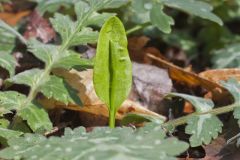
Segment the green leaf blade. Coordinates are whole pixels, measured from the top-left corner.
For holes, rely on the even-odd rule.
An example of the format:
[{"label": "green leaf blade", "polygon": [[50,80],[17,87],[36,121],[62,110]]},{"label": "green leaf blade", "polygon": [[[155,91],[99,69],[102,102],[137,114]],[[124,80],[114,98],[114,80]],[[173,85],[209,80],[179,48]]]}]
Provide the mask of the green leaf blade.
[{"label": "green leaf blade", "polygon": [[168,97],[180,97],[190,102],[195,107],[196,111],[200,113],[202,112],[206,112],[210,110],[214,107],[214,102],[213,104],[212,100],[199,97],[189,95],[185,94],[177,93],[171,93],[166,96]]},{"label": "green leaf blade", "polygon": [[20,107],[22,103],[26,98],[26,96],[18,93],[18,92],[11,91],[7,91],[5,92],[0,92],[0,116],[4,114],[11,113],[11,110],[16,110],[20,109]]},{"label": "green leaf blade", "polygon": [[[59,51],[59,47],[54,45],[44,44],[36,40],[33,40],[29,41],[29,51],[33,53],[36,57],[45,63],[45,67],[46,66],[52,65],[52,69],[59,68],[70,69],[76,67],[87,66],[91,66],[94,64],[90,61],[92,60],[83,59],[79,56],[81,55],[71,50],[64,50],[66,51],[60,53]],[[78,42],[83,43],[87,42],[88,40],[92,41],[91,40],[95,41],[96,38],[94,34],[94,38],[92,37],[91,36],[85,39],[85,38],[81,36],[81,38],[77,40]],[[86,36],[89,34],[85,35]]]},{"label": "green leaf blade", "polygon": [[118,8],[124,5],[125,5],[131,1],[127,0],[110,0],[110,2],[103,8]]},{"label": "green leaf blade", "polygon": [[74,7],[76,15],[77,15],[77,18],[79,22],[83,22],[83,19],[85,19],[85,16],[89,16],[88,13],[90,8],[89,4],[83,1],[80,1],[76,3]]},{"label": "green leaf blade", "polygon": [[22,132],[11,130],[0,126],[0,137],[6,139],[10,139],[16,137],[17,137],[23,134]]},{"label": "green leaf blade", "polygon": [[223,81],[222,80],[221,85],[230,92],[234,99],[234,102],[240,105],[240,84],[236,79],[232,78],[229,79],[225,82]]},{"label": "green leaf blade", "polygon": [[45,12],[49,12],[52,13],[57,12],[58,9],[63,6],[68,6],[74,4],[74,0],[49,0],[51,1],[45,0],[35,0],[39,3],[38,4],[36,8],[36,9],[42,16]]},{"label": "green leaf blade", "polygon": [[16,61],[14,57],[11,55],[4,53],[0,53],[0,66],[4,68],[9,72],[11,78],[15,73]]},{"label": "green leaf blade", "polygon": [[96,31],[94,31],[90,28],[85,28],[79,32],[75,34],[71,41],[68,43],[70,44],[69,47],[78,45],[82,44],[80,45],[86,45],[88,43],[93,43],[97,42],[98,34],[98,32]]},{"label": "green leaf blade", "polygon": [[59,59],[58,60],[58,61],[53,64],[53,68],[61,68],[69,70],[73,68],[84,68],[93,67],[93,61],[89,59],[87,59],[81,58],[79,54],[69,50],[67,54]]},{"label": "green leaf blade", "polygon": [[12,52],[15,46],[15,43],[16,35],[10,33],[5,31],[5,30],[0,27],[0,35],[2,38],[0,40],[0,46],[1,46],[0,50],[0,54],[8,54]]},{"label": "green leaf blade", "polygon": [[[93,158],[100,160],[124,159],[143,160],[149,159],[172,160],[176,160],[175,156],[179,155],[188,148],[188,144],[184,142],[180,141],[175,138],[167,138],[161,127],[149,123],[147,126],[135,131],[128,127],[111,129],[106,127],[97,127],[91,132],[86,132],[84,127],[75,128],[74,130],[68,129],[70,128],[65,129],[65,134],[61,137],[51,137],[48,139],[40,135],[27,134],[23,137],[15,138],[8,141],[10,146],[0,151],[0,158],[4,158],[11,159],[15,157],[22,158],[27,160],[32,158],[33,154],[37,159],[41,158],[50,159],[70,159],[83,160]],[[16,145],[20,146],[16,150]],[[47,151],[51,150],[51,152]]]},{"label": "green leaf blade", "polygon": [[61,78],[54,76],[50,76],[49,82],[48,80],[43,86],[41,86],[39,90],[48,98],[53,98],[58,101],[62,102],[67,105],[68,104],[70,103],[75,104],[82,105],[81,101],[78,95],[78,92],[75,90]]},{"label": "green leaf blade", "polygon": [[166,118],[162,116],[153,116],[145,114],[130,113],[126,115],[126,117],[125,115],[121,121],[121,125],[127,126],[129,124],[136,124],[146,122],[152,122],[158,124],[162,124],[165,120],[166,122]]},{"label": "green leaf blade", "polygon": [[222,132],[222,127],[223,125],[221,121],[215,116],[210,114],[205,114],[207,115],[194,116],[190,118],[189,118],[186,129],[185,127],[185,132],[192,135],[190,138],[190,142],[192,147],[201,146],[199,145],[206,144],[206,145],[208,144],[212,141],[210,140],[217,138],[219,133]]},{"label": "green leaf blade", "polygon": [[158,27],[158,29],[159,29],[165,33],[170,33],[171,31],[171,25],[174,25],[174,21],[171,16],[166,15],[163,11],[163,6],[160,4],[155,4],[151,10],[150,13],[150,17],[152,24]]},{"label": "green leaf blade", "polygon": [[[97,53],[95,59],[94,67],[93,80],[96,93],[97,93],[102,101],[106,103],[109,108],[110,106],[110,97],[109,82],[110,78],[109,67],[109,41],[105,39],[105,37],[107,30],[105,26],[104,28],[105,24],[101,29],[99,37],[98,44],[98,45],[102,47],[98,47],[97,48]],[[100,78],[103,73],[105,75],[103,76]]]},{"label": "green leaf blade", "polygon": [[17,84],[23,84],[27,86],[34,87],[39,87],[35,85],[39,85],[39,86],[45,83],[48,79],[42,77],[43,73],[44,73],[43,70],[35,68],[34,69],[28,70],[27,70],[16,75],[8,79],[7,82],[9,82]]},{"label": "green leaf blade", "polygon": [[1,28],[6,31],[13,35],[14,35],[19,38],[19,41],[20,39],[22,43],[27,44],[27,43],[26,39],[13,28],[6,23],[2,20],[0,20],[0,28]]},{"label": "green leaf blade", "polygon": [[44,133],[46,131],[50,131],[52,128],[52,124],[49,118],[48,114],[39,104],[35,103],[31,103],[31,104],[20,110],[18,113],[20,117],[27,121],[28,124],[33,131],[39,133]]},{"label": "green leaf blade", "polygon": [[66,44],[70,38],[70,37],[74,32],[76,28],[76,26],[77,24],[71,20],[69,16],[61,15],[63,14],[56,13],[53,19],[52,17],[50,20],[54,28],[61,36],[62,40],[62,44]]},{"label": "green leaf blade", "polygon": [[104,13],[104,12],[100,14],[101,13],[94,12],[91,16],[86,23],[86,25],[91,25],[102,26],[105,21],[111,17],[117,15],[114,13]]},{"label": "green leaf blade", "polygon": [[204,2],[192,0],[164,0],[163,3],[167,6],[169,7],[178,9],[186,12],[193,15],[200,17],[204,19],[207,19],[217,23],[217,24],[222,25],[223,25],[223,23],[221,19],[213,13],[212,12],[213,7],[210,5]]},{"label": "green leaf blade", "polygon": [[236,79],[230,78],[229,80],[225,82],[223,80],[221,83],[224,88],[226,88],[233,97],[234,99],[234,105],[236,105],[236,107],[234,109],[233,115],[235,119],[239,120],[238,121],[239,127],[240,125],[240,84]]},{"label": "green leaf blade", "polygon": [[34,39],[33,39],[28,42],[28,50],[33,53],[35,57],[36,57],[45,63],[46,66],[48,66],[60,56],[57,55],[59,55],[57,46],[53,45],[47,44],[42,43]]},{"label": "green leaf blade", "polygon": [[104,101],[107,105],[107,106],[116,112],[117,109],[127,97],[130,91],[132,82],[132,70],[130,58],[129,59],[127,48],[127,40],[125,30],[123,25],[119,19],[115,17],[112,17],[105,23],[100,32],[98,43],[97,53],[96,55],[94,67],[94,86],[97,94],[103,102]]},{"label": "green leaf blade", "polygon": [[110,90],[110,107],[115,108],[115,112],[116,111],[127,97],[130,92],[132,84],[132,67],[130,59],[128,55],[127,46],[122,45],[115,42],[110,41],[111,55],[111,63],[112,73],[110,81],[111,85]]},{"label": "green leaf blade", "polygon": [[38,104],[29,103],[31,105],[23,106],[27,98],[26,96],[13,91],[7,91],[5,92],[0,92],[0,115],[6,114],[7,113],[11,113],[12,110],[16,110],[18,115],[22,118],[27,121],[28,124],[33,131],[44,131],[49,130],[52,128],[52,124],[48,116],[48,113]]},{"label": "green leaf blade", "polygon": [[190,143],[192,147],[200,146],[200,145],[204,144],[208,144],[212,141],[210,140],[217,138],[218,134],[223,131],[222,130],[223,123],[221,122],[217,116],[209,113],[206,113],[212,110],[214,106],[214,104],[211,100],[202,98],[201,97],[197,97],[184,94],[176,93],[172,93],[168,96],[175,96],[183,98],[188,101],[194,106],[196,110],[196,114],[190,115],[189,116],[187,120],[187,125],[185,129],[186,133],[191,135],[190,139]]}]

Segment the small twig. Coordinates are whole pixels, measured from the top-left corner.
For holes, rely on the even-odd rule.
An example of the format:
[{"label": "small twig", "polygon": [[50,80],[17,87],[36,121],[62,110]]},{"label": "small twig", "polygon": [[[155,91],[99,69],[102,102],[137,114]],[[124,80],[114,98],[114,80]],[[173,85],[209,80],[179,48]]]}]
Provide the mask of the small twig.
[{"label": "small twig", "polygon": [[163,124],[163,126],[171,126],[175,127],[187,123],[188,119],[193,116],[199,116],[207,114],[219,115],[222,114],[233,111],[235,107],[236,107],[240,106],[236,103],[229,105],[213,109],[207,112],[199,113],[195,113],[185,116],[172,120],[169,121]]},{"label": "small twig", "polygon": [[65,122],[67,123],[62,123],[55,127],[53,127],[51,131],[48,131],[43,134],[45,136],[50,136],[55,133],[59,131],[67,126],[71,124],[71,122]]},{"label": "small twig", "polygon": [[240,133],[238,133],[238,134],[227,140],[226,144],[229,144],[236,140],[236,139],[240,137]]}]

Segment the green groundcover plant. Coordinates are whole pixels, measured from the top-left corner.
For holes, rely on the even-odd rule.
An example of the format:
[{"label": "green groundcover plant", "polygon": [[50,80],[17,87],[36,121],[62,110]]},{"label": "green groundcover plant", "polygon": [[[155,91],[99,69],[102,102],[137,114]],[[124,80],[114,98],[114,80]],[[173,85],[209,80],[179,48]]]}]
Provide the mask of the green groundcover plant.
[{"label": "green groundcover plant", "polygon": [[[143,121],[152,121],[143,127],[138,129],[127,127],[115,127],[115,114],[122,103],[127,97],[131,88],[132,80],[131,62],[129,58],[127,47],[127,36],[121,20],[115,16],[116,14],[108,11],[126,5],[147,19],[140,26],[152,24],[165,33],[170,33],[174,20],[163,11],[164,7],[174,8],[217,23],[222,25],[222,20],[212,12],[212,6],[202,1],[184,0],[137,1],[119,0],[89,0],[55,1],[35,0],[38,4],[36,8],[43,16],[45,12],[55,13],[60,6],[75,6],[76,22],[70,16],[57,13],[49,20],[61,39],[61,44],[45,44],[35,39],[27,40],[15,29],[0,20],[0,33],[3,37],[0,42],[5,47],[0,47],[0,66],[9,72],[9,78],[4,80],[5,90],[0,92],[0,142],[7,146],[0,151],[0,158],[9,159],[71,159],[75,160],[82,159],[90,160],[99,159],[120,159],[174,159],[189,148],[188,143],[181,141],[174,137],[170,137],[166,135],[179,125],[186,124],[185,133],[190,135],[189,143],[191,147],[207,145],[221,133],[223,124],[217,115],[233,111],[233,117],[239,121],[240,117],[240,85],[238,81],[231,79],[221,83],[234,98],[234,103],[228,106],[216,107],[211,100],[179,93],[171,93],[166,97],[180,97],[190,102],[195,108],[195,113],[165,122],[143,115],[136,115],[137,118],[142,117]],[[81,105],[82,103],[77,91],[70,86],[63,78],[53,74],[53,70],[59,68],[68,70],[72,69],[84,68],[88,66],[94,66],[94,84],[97,95],[109,108],[109,127],[97,127],[91,132],[86,132],[82,126],[74,129],[66,128],[63,136],[46,138],[42,134],[53,129],[53,125],[46,110],[37,100],[37,95],[40,93],[47,97],[67,104],[71,103]],[[44,63],[44,69],[34,68],[15,74],[16,60],[11,54],[17,37],[34,56]],[[81,58],[74,48],[75,46],[98,42],[97,51],[94,61]],[[28,95],[15,91],[6,90],[12,84],[27,85],[30,89]],[[139,25],[127,31],[128,35],[139,29]],[[14,114],[12,121],[6,118],[6,114]],[[218,66],[222,58],[217,57],[216,66]],[[100,33],[95,29],[101,27]]]},{"label": "green groundcover plant", "polygon": [[123,25],[119,19],[115,17],[112,17],[105,23],[100,32],[98,44],[97,52],[94,65],[94,84],[97,95],[106,103],[109,109],[109,124],[112,129],[115,125],[115,115],[117,110],[125,99],[126,99],[130,91],[132,83],[132,68],[130,59],[128,55],[127,44],[127,39]]}]

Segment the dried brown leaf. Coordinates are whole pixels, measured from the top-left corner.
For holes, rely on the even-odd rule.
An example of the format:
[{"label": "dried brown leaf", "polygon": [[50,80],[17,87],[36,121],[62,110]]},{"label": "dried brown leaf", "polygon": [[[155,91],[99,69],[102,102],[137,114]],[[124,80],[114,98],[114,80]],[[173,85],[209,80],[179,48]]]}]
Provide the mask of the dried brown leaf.
[{"label": "dried brown leaf", "polygon": [[[108,117],[108,109],[107,107],[97,96],[94,89],[93,84],[92,78],[93,74],[93,70],[91,69],[79,72],[75,70],[68,71],[60,69],[54,70],[54,74],[64,77],[69,84],[74,88],[79,91],[79,96],[82,101],[83,105],[82,107],[73,104],[65,105],[59,102],[53,100],[43,99],[40,100],[43,105],[44,106],[50,109],[53,108],[62,108],[77,111],[84,113],[93,114],[99,116]],[[116,117],[118,120],[128,113],[138,113],[150,115],[158,117],[164,117],[160,115],[145,108],[139,104],[135,102],[130,100],[126,100],[122,105],[118,111],[116,115]]]},{"label": "dried brown leaf", "polygon": [[187,71],[173,64],[162,59],[151,54],[146,55],[152,60],[154,64],[163,68],[168,69],[170,77],[174,80],[181,82],[185,84],[190,87],[193,87],[200,86],[210,91],[215,89],[216,88],[220,88],[224,90],[224,88],[220,85],[207,79],[200,76],[192,72]]},{"label": "dried brown leaf", "polygon": [[208,79],[208,80],[219,84],[220,81],[224,81],[229,79],[230,78],[234,78],[238,80],[239,82],[240,80],[240,69],[236,68],[232,68],[230,69],[220,69],[208,70],[200,73],[199,76],[203,78]]},{"label": "dried brown leaf", "polygon": [[18,22],[22,20],[22,18],[26,17],[27,16],[32,12],[28,10],[25,11],[20,11],[16,13],[8,12],[4,12],[0,13],[0,19],[4,21],[8,24],[12,26],[16,26]]}]

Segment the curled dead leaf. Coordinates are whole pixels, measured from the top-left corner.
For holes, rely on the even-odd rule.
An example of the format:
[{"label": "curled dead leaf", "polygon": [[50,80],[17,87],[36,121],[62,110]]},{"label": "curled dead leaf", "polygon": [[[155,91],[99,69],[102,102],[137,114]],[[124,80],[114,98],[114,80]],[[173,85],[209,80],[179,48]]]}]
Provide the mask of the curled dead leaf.
[{"label": "curled dead leaf", "polygon": [[[228,69],[218,69],[210,70],[199,73],[199,76],[212,82],[217,84],[221,86],[221,81],[225,81],[231,78],[238,79],[236,80],[240,81],[240,69],[236,68],[232,68]],[[232,103],[232,100],[231,95],[227,90],[223,90],[220,88],[215,88],[213,91],[209,92],[205,95],[205,97],[213,99],[216,102],[221,105],[226,105]]]},{"label": "curled dead leaf", "polygon": [[146,57],[146,53],[150,53],[158,57],[160,57],[164,59],[164,57],[157,48],[153,47],[147,47],[147,43],[148,43],[150,39],[148,37],[144,36],[137,36],[129,38],[128,39],[128,47],[129,53],[131,60],[140,63],[151,64],[151,62],[147,56]]},{"label": "curled dead leaf", "polygon": [[[75,70],[68,71],[66,70],[60,69],[56,69],[55,71],[54,69],[54,74],[65,78],[68,83],[74,88],[79,91],[78,95],[82,101],[83,105],[82,107],[77,105],[72,104],[66,105],[60,102],[55,101],[50,99],[51,100],[44,98],[45,99],[40,99],[40,101],[44,107],[48,109],[59,108],[67,109],[77,111],[82,113],[91,114],[104,117],[108,117],[108,109],[106,105],[98,98],[95,92],[92,79],[93,74],[93,70],[91,69],[79,72]],[[164,119],[166,119],[165,117],[160,115],[145,108],[139,104],[135,102],[130,100],[126,100],[121,106],[116,115],[116,119],[119,120],[123,118],[127,113],[136,113],[145,114],[157,117]]]},{"label": "curled dead leaf", "polygon": [[[40,101],[43,106],[49,108],[47,109],[58,108],[67,109],[75,111],[83,112],[99,116],[108,117],[108,109],[106,105],[102,103],[101,104],[89,105],[84,105],[83,107],[76,105],[71,104],[67,105],[64,104],[53,100],[43,99],[40,100]],[[139,104],[135,102],[130,100],[125,100],[119,109],[116,114],[116,118],[117,120],[121,120],[126,114],[130,113],[134,113],[150,115],[159,118],[166,119],[165,117],[160,115],[145,108]]]},{"label": "curled dead leaf", "polygon": [[22,20],[23,17],[27,16],[32,12],[28,10],[25,11],[21,11],[16,13],[6,12],[0,13],[0,19],[4,21],[8,24],[12,26],[18,25],[16,24],[21,20]]},{"label": "curled dead leaf", "polygon": [[[206,89],[209,92],[205,95],[205,99],[206,98],[212,99],[215,103],[217,106],[227,105],[233,102],[232,101],[231,94],[218,82],[221,80],[225,80],[231,77],[235,78],[240,79],[239,74],[240,73],[239,69],[232,69],[212,70],[203,72],[198,75],[198,74],[188,71],[162,59],[151,54],[147,54],[148,57],[152,60],[154,65],[167,69],[168,69],[169,74],[172,79],[184,84],[189,87],[195,87],[200,86]],[[184,108],[187,113],[191,113],[192,112],[191,105],[187,104],[186,104]]]},{"label": "curled dead leaf", "polygon": [[230,78],[234,78],[238,80],[239,82],[240,80],[240,69],[236,68],[232,68],[228,69],[219,69],[209,70],[199,73],[199,76],[209,80],[210,81],[220,84],[219,82],[222,81],[228,80]]},{"label": "curled dead leaf", "polygon": [[162,59],[151,54],[147,54],[147,55],[153,62],[156,65],[163,68],[168,69],[169,74],[172,79],[185,84],[190,87],[193,87],[200,86],[210,91],[215,89],[216,88],[220,88],[224,90],[224,88],[220,85],[203,77],[202,77],[195,73],[191,72],[188,71]]}]

